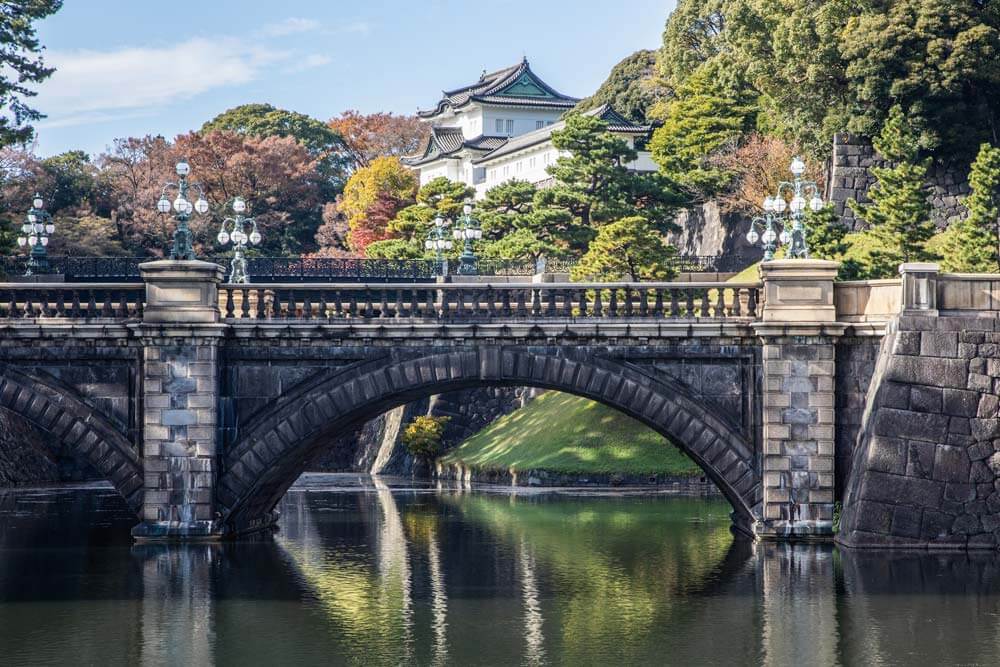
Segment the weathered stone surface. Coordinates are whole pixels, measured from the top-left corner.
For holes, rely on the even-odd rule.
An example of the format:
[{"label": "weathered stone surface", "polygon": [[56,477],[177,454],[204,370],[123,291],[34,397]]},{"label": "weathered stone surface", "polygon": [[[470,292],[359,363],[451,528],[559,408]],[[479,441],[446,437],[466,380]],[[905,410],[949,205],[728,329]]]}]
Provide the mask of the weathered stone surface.
[{"label": "weathered stone surface", "polygon": [[[861,427],[857,463],[846,494],[841,539],[847,544],[883,546],[901,538],[937,546],[992,547],[998,542],[992,531],[1000,526],[1000,492],[994,489],[1000,473],[1000,449],[994,445],[1000,438],[1000,400],[993,391],[1000,372],[1000,364],[991,364],[1000,348],[992,341],[994,321],[984,318],[930,317],[900,317],[896,337],[906,343],[883,347],[885,373],[873,379],[866,406],[869,417]],[[873,502],[894,506],[900,518],[887,529],[861,516]],[[903,471],[892,459],[894,451],[905,452],[906,465]],[[913,342],[919,333],[920,353],[914,353]],[[902,387],[909,387],[908,402],[904,405]]]}]

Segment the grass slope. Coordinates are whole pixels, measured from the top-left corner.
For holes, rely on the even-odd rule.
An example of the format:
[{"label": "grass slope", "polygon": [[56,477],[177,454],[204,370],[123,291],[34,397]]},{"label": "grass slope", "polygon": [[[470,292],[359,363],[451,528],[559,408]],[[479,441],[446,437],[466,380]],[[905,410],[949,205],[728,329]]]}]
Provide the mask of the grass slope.
[{"label": "grass slope", "polygon": [[572,395],[548,391],[524,407],[498,420],[441,458],[445,463],[461,463],[475,469],[528,471],[541,470],[569,474],[651,474],[655,473],[689,476],[697,476],[703,474],[696,464],[663,437],[635,420],[609,407]]}]

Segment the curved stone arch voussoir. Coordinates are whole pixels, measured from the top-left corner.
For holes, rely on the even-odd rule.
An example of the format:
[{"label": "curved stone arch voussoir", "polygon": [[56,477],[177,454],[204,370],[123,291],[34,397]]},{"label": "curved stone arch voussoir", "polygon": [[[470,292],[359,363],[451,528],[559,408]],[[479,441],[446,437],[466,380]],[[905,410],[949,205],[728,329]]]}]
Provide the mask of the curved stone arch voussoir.
[{"label": "curved stone arch voussoir", "polygon": [[703,469],[732,504],[737,527],[747,532],[759,513],[762,491],[752,446],[729,425],[686,396],[683,389],[660,378],[654,378],[623,362],[595,357],[579,350],[556,355],[515,348],[492,347],[439,353],[408,359],[387,357],[328,378],[285,398],[255,421],[228,453],[216,492],[227,530],[238,532],[260,524],[299,475],[313,455],[334,434],[350,424],[369,419],[403,403],[432,394],[485,385],[515,385],[557,390],[601,402],[641,421],[677,444]]},{"label": "curved stone arch voussoir", "polygon": [[130,441],[107,420],[66,390],[0,364],[0,406],[21,417],[51,435],[65,445],[79,453],[122,495],[131,509],[138,514],[142,504],[143,470],[139,458]]}]

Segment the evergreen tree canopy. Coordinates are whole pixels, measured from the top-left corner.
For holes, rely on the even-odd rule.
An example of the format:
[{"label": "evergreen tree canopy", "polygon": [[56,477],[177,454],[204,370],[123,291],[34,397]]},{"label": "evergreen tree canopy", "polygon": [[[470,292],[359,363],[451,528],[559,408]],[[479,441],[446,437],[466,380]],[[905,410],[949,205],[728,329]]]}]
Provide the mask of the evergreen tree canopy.
[{"label": "evergreen tree canopy", "polygon": [[972,193],[964,201],[969,216],[952,224],[947,232],[943,262],[945,270],[963,272],[1000,272],[1000,192],[1000,148],[984,143],[972,165],[969,177]]},{"label": "evergreen tree canopy", "polygon": [[62,6],[62,0],[4,0],[0,5],[0,109],[5,109],[6,113],[0,115],[0,148],[15,144],[24,144],[30,141],[34,134],[31,123],[44,117],[42,113],[27,105],[26,99],[38,94],[28,86],[41,82],[50,77],[55,70],[45,66],[40,54],[43,48],[37,38],[34,23],[58,11]]},{"label": "evergreen tree canopy", "polygon": [[700,68],[678,88],[676,97],[665,105],[662,114],[663,125],[654,132],[650,149],[663,174],[683,187],[692,201],[699,201],[709,198],[726,188],[731,183],[732,173],[721,165],[718,158],[722,153],[735,150],[740,140],[752,127],[755,108],[749,95],[735,96],[719,85],[716,71],[723,61],[718,59],[713,66]]},{"label": "evergreen tree canopy", "polygon": [[666,94],[666,88],[658,77],[656,52],[649,50],[641,50],[632,54],[617,64],[597,91],[591,96],[583,100],[575,107],[575,111],[586,111],[607,104],[631,121],[642,124],[647,122],[649,109]]},{"label": "evergreen tree canopy", "polygon": [[552,221],[565,218],[559,213],[542,213],[541,208],[567,212],[571,217],[561,235],[570,249],[583,249],[601,224],[630,215],[642,215],[652,224],[664,229],[672,227],[671,214],[676,208],[680,200],[673,187],[662,177],[630,170],[627,165],[636,159],[637,153],[625,140],[607,131],[607,123],[596,117],[584,114],[573,114],[568,117],[564,128],[552,133],[553,147],[569,153],[558,158],[555,164],[548,167],[548,172],[556,180],[552,186],[538,191],[534,205],[541,215],[555,216]]},{"label": "evergreen tree canopy", "polygon": [[585,254],[573,269],[573,280],[627,280],[632,281],[669,279],[675,273],[668,261],[677,253],[674,248],[666,244],[658,231],[645,219],[639,216],[632,216],[611,222],[601,227]]},{"label": "evergreen tree canopy", "polygon": [[870,277],[890,277],[895,275],[900,263],[932,260],[936,256],[926,249],[926,244],[936,230],[930,216],[931,206],[928,200],[925,183],[931,158],[920,158],[919,133],[910,122],[899,105],[893,107],[881,132],[874,142],[876,148],[893,166],[872,169],[878,183],[868,192],[873,203],[864,205],[850,202],[851,207],[870,225],[871,233],[884,248],[876,248],[871,254],[869,271]]}]

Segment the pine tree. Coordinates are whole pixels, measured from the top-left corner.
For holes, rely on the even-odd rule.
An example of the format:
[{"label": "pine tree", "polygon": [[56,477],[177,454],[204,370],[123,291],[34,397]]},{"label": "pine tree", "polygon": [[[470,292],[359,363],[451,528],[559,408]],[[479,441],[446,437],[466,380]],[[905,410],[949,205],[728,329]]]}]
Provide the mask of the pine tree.
[{"label": "pine tree", "polygon": [[601,227],[586,253],[574,268],[572,274],[573,280],[627,280],[632,281],[669,279],[676,273],[669,261],[676,253],[676,249],[665,243],[661,235],[644,217],[632,216],[609,223]]},{"label": "pine tree", "polygon": [[926,177],[931,161],[930,157],[920,158],[919,134],[898,105],[892,108],[887,121],[874,143],[875,148],[892,166],[872,168],[878,182],[870,191],[871,204],[862,205],[852,200],[848,203],[854,211],[870,225],[872,234],[885,248],[872,251],[867,272],[871,277],[889,277],[895,274],[901,262],[931,261],[937,257],[925,247],[937,229],[930,218],[931,208],[925,188]]},{"label": "pine tree", "polygon": [[841,223],[832,205],[828,205],[816,212],[808,211],[805,221],[810,258],[841,261],[841,267],[838,273],[838,278],[842,280],[849,280],[858,278],[862,270],[857,261],[845,257],[851,246],[847,239],[848,228]]},{"label": "pine tree", "polygon": [[984,143],[971,167],[969,177],[972,193],[964,202],[969,214],[967,218],[954,223],[947,233],[945,269],[953,271],[974,272],[987,272],[1000,270],[1000,148]]}]

